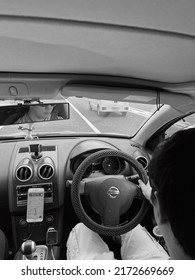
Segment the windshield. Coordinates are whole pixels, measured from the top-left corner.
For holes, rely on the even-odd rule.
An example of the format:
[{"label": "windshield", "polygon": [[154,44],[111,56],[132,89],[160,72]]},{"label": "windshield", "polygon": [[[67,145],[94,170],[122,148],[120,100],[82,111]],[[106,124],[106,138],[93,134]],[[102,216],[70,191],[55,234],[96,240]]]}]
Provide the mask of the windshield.
[{"label": "windshield", "polygon": [[[133,136],[139,129],[156,110],[156,105],[153,105],[141,103],[118,102],[114,101],[92,99],[86,98],[70,97],[66,99],[70,105],[70,119],[53,121],[34,123],[33,134],[42,133],[76,133],[115,134],[122,134],[128,136]],[[9,136],[17,134],[18,135],[26,135],[29,124],[20,124],[14,123],[8,126],[1,126],[0,132],[0,136]]]}]

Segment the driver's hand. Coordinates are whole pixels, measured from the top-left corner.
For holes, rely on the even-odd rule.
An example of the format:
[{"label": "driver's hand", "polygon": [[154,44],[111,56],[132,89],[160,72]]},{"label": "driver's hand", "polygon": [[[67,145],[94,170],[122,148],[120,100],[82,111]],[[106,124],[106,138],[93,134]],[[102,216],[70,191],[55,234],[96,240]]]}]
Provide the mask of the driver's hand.
[{"label": "driver's hand", "polygon": [[149,180],[147,184],[144,184],[142,180],[138,179],[140,180],[138,180],[139,186],[140,187],[145,198],[151,202],[151,195],[152,189],[150,185]]}]

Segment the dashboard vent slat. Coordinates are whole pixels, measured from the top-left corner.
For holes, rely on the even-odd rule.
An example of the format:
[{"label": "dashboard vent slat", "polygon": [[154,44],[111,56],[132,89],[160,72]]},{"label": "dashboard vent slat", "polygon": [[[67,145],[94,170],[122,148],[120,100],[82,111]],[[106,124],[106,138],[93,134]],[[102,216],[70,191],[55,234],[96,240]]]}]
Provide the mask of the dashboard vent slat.
[{"label": "dashboard vent slat", "polygon": [[42,151],[56,151],[56,146],[42,146]]},{"label": "dashboard vent slat", "polygon": [[[50,146],[42,146],[42,151],[56,151],[56,146],[52,145]],[[29,153],[30,151],[29,147],[22,147],[19,149],[19,153]]]},{"label": "dashboard vent slat", "polygon": [[19,153],[29,153],[29,147],[22,147],[19,149]]}]

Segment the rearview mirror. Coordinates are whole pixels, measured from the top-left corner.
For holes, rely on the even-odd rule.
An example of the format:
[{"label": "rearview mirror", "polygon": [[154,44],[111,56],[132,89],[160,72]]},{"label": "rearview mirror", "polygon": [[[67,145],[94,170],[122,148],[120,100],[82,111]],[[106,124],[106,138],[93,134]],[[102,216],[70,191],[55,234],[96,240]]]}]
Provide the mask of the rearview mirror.
[{"label": "rearview mirror", "polygon": [[51,102],[47,103],[43,102],[39,102],[35,104],[11,104],[4,106],[4,101],[0,101],[0,126],[11,125],[15,124],[30,123],[48,121],[52,121],[68,119],[70,118],[70,108],[69,103],[63,101]]}]

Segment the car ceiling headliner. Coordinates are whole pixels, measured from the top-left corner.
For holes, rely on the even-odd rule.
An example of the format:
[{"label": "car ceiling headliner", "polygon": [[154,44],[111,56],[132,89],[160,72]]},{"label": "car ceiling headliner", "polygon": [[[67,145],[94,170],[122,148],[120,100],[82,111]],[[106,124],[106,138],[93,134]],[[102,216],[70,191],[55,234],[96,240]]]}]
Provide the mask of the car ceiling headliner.
[{"label": "car ceiling headliner", "polygon": [[195,0],[172,0],[168,1],[156,0],[57,0],[36,0],[32,1],[22,0],[0,0],[0,72],[33,73],[68,73],[121,76],[173,84],[195,82]]}]

